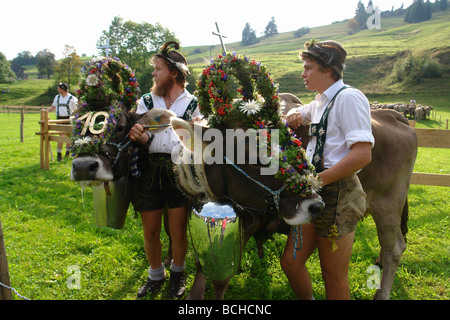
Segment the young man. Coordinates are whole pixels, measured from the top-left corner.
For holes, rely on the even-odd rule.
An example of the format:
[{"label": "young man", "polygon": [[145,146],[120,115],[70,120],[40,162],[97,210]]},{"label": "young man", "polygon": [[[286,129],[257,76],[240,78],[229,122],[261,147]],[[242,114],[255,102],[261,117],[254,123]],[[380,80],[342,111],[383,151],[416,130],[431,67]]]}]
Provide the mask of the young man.
[{"label": "young man", "polygon": [[[170,269],[170,289],[173,297],[181,297],[185,290],[185,280],[184,276],[185,256],[188,248],[187,233],[187,201],[177,188],[174,179],[173,164],[171,160],[171,151],[180,142],[171,128],[153,135],[147,133],[140,124],[136,124],[130,131],[130,139],[142,145],[149,143],[149,163],[143,165],[141,176],[137,180],[138,189],[135,193],[136,200],[135,208],[141,215],[143,226],[145,251],[150,266],[148,279],[145,285],[138,290],[138,297],[142,297],[161,288],[165,280],[166,272],[164,265],[161,260],[161,245],[160,236],[163,211],[167,206],[168,214],[169,231],[172,242],[172,254],[173,258]],[[159,108],[171,110],[179,117],[191,122],[193,117],[200,116],[195,98],[185,88],[188,71],[186,59],[175,50],[170,50],[172,45],[177,50],[179,44],[171,42],[164,45],[161,51],[155,55],[152,61],[154,67],[153,78],[154,83],[151,92],[143,96],[140,101],[137,110],[139,114],[147,112],[150,108]]]},{"label": "young man", "polygon": [[340,44],[334,41],[305,43],[306,51],[301,53],[304,69],[302,76],[307,90],[319,92],[314,101],[307,105],[289,111],[287,118],[290,127],[296,129],[304,122],[311,122],[310,137],[306,152],[309,159],[314,164],[323,184],[321,195],[326,205],[323,215],[313,223],[302,226],[303,236],[302,249],[296,253],[296,259],[293,258],[293,244],[292,235],[289,235],[286,247],[281,260],[281,264],[298,299],[313,299],[311,281],[305,263],[313,252],[318,248],[327,299],[351,299],[348,278],[348,268],[351,255],[355,231],[358,221],[363,217],[366,207],[366,197],[356,173],[371,161],[371,149],[374,144],[371,128],[370,107],[367,98],[358,90],[345,85],[342,79],[345,64],[346,52]]},{"label": "young man", "polygon": [[[56,117],[58,119],[68,119],[74,112],[77,108],[77,104],[78,102],[77,98],[68,93],[68,85],[64,83],[59,83],[57,86],[58,95],[55,96],[52,106],[47,110],[50,112],[55,111]],[[62,153],[63,143],[58,141],[57,146],[57,161],[62,161]],[[69,157],[70,144],[66,144],[66,152],[65,157]]]}]

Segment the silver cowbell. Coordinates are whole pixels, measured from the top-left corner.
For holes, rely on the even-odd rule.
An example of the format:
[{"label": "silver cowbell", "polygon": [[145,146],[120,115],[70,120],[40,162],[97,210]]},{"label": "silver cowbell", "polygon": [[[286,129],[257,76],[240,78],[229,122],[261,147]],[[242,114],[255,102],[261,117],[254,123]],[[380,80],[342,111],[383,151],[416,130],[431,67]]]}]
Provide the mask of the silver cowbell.
[{"label": "silver cowbell", "polygon": [[240,265],[241,255],[243,248],[243,229],[241,221],[231,205],[224,203],[210,202],[203,205],[201,211],[193,210],[189,220],[189,230],[192,244],[194,249],[203,274],[212,280],[223,280],[237,273]]}]

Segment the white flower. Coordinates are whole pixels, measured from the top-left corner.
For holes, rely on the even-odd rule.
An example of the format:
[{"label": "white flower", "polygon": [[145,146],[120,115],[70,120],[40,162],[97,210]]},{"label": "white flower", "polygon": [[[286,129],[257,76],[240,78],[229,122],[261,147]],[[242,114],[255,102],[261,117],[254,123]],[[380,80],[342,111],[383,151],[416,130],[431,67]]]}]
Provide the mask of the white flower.
[{"label": "white flower", "polygon": [[98,76],[94,74],[89,74],[86,78],[86,84],[89,86],[96,86],[98,84],[99,80]]},{"label": "white flower", "polygon": [[75,146],[79,146],[90,143],[92,141],[91,137],[87,136],[89,137],[85,137],[81,139],[78,139],[74,142]]},{"label": "white flower", "polygon": [[239,109],[243,112],[247,114],[255,114],[259,112],[261,108],[261,104],[259,103],[255,100],[251,100],[249,101],[244,103],[243,105],[239,106]]},{"label": "white flower", "polygon": [[321,182],[319,177],[312,174],[311,173],[308,177],[308,183],[311,187],[313,191],[318,192],[322,187],[322,182]]}]

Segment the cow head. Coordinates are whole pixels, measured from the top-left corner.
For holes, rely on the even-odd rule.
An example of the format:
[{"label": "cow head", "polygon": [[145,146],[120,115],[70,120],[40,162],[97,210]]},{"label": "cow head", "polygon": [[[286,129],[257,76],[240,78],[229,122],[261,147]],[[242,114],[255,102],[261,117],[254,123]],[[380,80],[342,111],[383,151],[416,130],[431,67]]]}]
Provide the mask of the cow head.
[{"label": "cow head", "polygon": [[[92,133],[86,134],[81,138],[79,137],[74,139],[74,148],[78,153],[72,164],[71,181],[83,181],[87,184],[96,184],[96,182],[114,181],[128,174],[133,153],[138,151],[136,147],[129,138],[128,134],[132,126],[137,123],[147,127],[153,134],[163,129],[170,124],[170,118],[175,115],[167,110],[157,109],[153,109],[142,115],[138,115],[125,109],[120,109],[115,113],[105,114],[106,120],[101,121],[101,127],[105,128],[103,133],[100,137]],[[76,120],[75,128],[85,126],[80,120]],[[104,121],[108,123],[106,126],[103,125]],[[98,123],[90,125],[95,127]]]},{"label": "cow head", "polygon": [[[268,165],[266,159],[260,159],[259,155],[255,155],[251,147],[252,141],[250,134],[239,149],[239,141],[242,137],[238,134],[230,135],[230,131],[207,128],[192,124],[177,118],[171,118],[171,125],[179,137],[185,148],[179,153],[172,154],[172,158],[178,167],[196,165],[204,168],[205,181],[210,195],[209,201],[228,201],[244,209],[274,213],[278,212],[288,224],[295,225],[308,223],[315,220],[322,211],[324,207],[321,197],[315,192],[314,188],[305,187],[303,192],[290,192],[284,182],[276,177],[279,168],[270,168],[272,163]],[[233,155],[227,157],[226,149],[230,144],[235,146]],[[315,184],[314,179],[312,175],[304,178],[304,183]],[[239,161],[239,152],[243,152],[243,161]],[[183,187],[182,181],[179,185]]]},{"label": "cow head", "polygon": [[[109,114],[109,118],[103,118],[102,122],[108,121],[108,124],[100,135],[90,132],[85,132],[83,136],[79,137],[73,139],[73,146],[76,156],[72,164],[71,177],[71,181],[103,182],[116,180],[120,177],[124,176],[128,171],[131,152],[133,146],[128,138],[128,133],[135,121],[135,116],[125,110],[119,110],[118,112]],[[76,119],[75,129],[78,126],[87,126],[85,122]],[[98,114],[100,113],[93,113],[91,118]],[[96,126],[96,122],[91,126]]]}]

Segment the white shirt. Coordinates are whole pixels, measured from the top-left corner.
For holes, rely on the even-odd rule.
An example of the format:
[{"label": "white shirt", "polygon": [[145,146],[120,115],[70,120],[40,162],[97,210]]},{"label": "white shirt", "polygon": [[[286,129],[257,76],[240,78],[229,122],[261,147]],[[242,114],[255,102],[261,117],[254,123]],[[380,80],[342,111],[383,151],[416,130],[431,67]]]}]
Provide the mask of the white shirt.
[{"label": "white shirt", "polygon": [[[328,116],[328,123],[324,148],[324,168],[330,168],[343,159],[346,155],[350,153],[350,147],[357,142],[369,142],[373,146],[375,142],[372,134],[371,125],[370,106],[368,100],[362,92],[354,88],[347,88],[338,94]],[[342,80],[338,80],[322,94],[318,94],[315,100],[309,104],[298,108],[304,119],[313,123],[319,123],[323,113],[329,102],[339,90],[345,85]],[[317,138],[314,136],[310,138],[306,151],[307,158],[311,161],[314,154]]]},{"label": "white shirt", "polygon": [[[154,134],[154,137],[150,146],[149,153],[171,153],[174,148],[180,143],[179,137],[175,133],[172,128],[168,128],[163,131]],[[185,89],[183,93],[178,97],[168,110],[173,112],[179,117],[183,116],[189,104],[194,97],[194,96]],[[167,108],[163,97],[151,93],[153,102],[153,107],[167,110]],[[138,114],[142,114],[147,112],[148,110],[143,100],[144,99],[140,99],[136,112]],[[192,117],[201,116],[198,106],[194,111]]]},{"label": "white shirt", "polygon": [[[69,116],[74,113],[74,112],[77,108],[77,105],[78,101],[76,97],[71,95],[70,93],[67,93],[65,97],[59,94],[55,96],[52,106],[56,107],[55,112],[57,115],[58,113],[60,117],[65,117]],[[58,108],[58,95],[59,97],[59,105],[63,105],[62,104],[66,105],[70,97],[73,97],[70,99],[69,106],[69,110],[70,114],[67,114],[67,109],[64,105]]]}]

